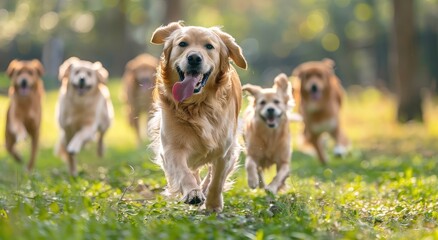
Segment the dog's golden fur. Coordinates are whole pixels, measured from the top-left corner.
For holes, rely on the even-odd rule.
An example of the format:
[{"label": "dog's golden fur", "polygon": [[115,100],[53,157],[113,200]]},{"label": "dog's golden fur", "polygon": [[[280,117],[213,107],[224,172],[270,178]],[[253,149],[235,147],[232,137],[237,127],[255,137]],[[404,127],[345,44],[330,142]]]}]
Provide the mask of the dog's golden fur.
[{"label": "dog's golden fur", "polygon": [[[236,136],[238,115],[241,107],[241,84],[236,71],[229,62],[230,57],[237,66],[246,69],[246,62],[239,47],[231,36],[217,28],[189,27],[183,26],[181,22],[173,22],[166,26],[160,27],[153,33],[151,42],[157,44],[165,44],[157,74],[157,83],[154,93],[154,99],[156,103],[154,115],[149,122],[149,132],[154,141],[153,146],[157,156],[157,160],[164,170],[168,184],[168,191],[172,193],[182,192],[184,202],[190,204],[201,204],[205,201],[206,208],[210,211],[220,212],[223,208],[222,192],[227,177],[233,170],[240,151]],[[190,80],[197,80],[196,90],[189,88],[188,97],[180,98],[181,93],[178,85]],[[209,170],[206,177],[201,181],[199,168],[204,165],[209,165]],[[199,63],[190,63],[190,56],[195,56]],[[207,76],[205,86],[200,80],[204,81]],[[188,70],[192,66],[195,70]]]},{"label": "dog's golden fur", "polygon": [[108,77],[107,71],[100,62],[93,63],[73,57],[66,60],[59,68],[59,79],[62,83],[56,111],[56,115],[60,128],[60,137],[56,152],[68,162],[70,174],[74,176],[77,175],[75,154],[77,154],[85,143],[90,140],[98,133],[98,155],[103,156],[103,137],[110,125],[113,118],[113,107],[110,98],[110,93],[108,89],[105,85]]},{"label": "dog's golden fur", "polygon": [[124,100],[127,106],[128,114],[128,120],[130,124],[134,129],[137,137],[137,141],[139,144],[141,140],[141,136],[139,120],[141,113],[148,113],[152,104],[152,92],[155,85],[155,81],[156,69],[158,65],[158,59],[151,55],[147,54],[142,54],[129,61],[126,65],[123,77],[124,93]]},{"label": "dog's golden fur", "polygon": [[44,87],[41,77],[44,73],[44,68],[39,60],[34,59],[30,61],[25,61],[13,60],[9,65],[6,72],[11,80],[11,85],[9,89],[10,104],[7,113],[5,137],[6,149],[17,162],[22,163],[22,159],[15,148],[16,142],[22,139],[29,133],[32,142],[31,147],[31,154],[27,169],[29,172],[33,169],[36,158],[39,142],[40,127],[42,110],[41,103],[41,99],[44,93]]},{"label": "dog's golden fur", "polygon": [[311,144],[315,149],[319,159],[323,164],[327,164],[327,157],[323,149],[320,137],[322,133],[327,132],[335,139],[336,143],[334,151],[335,155],[343,155],[347,152],[349,143],[341,128],[341,124],[339,116],[343,97],[343,90],[340,81],[334,72],[334,67],[335,63],[330,59],[324,59],[321,61],[305,62],[293,70],[293,75],[301,81],[293,87],[300,87],[294,89],[300,97],[300,106],[299,110],[303,117],[304,125],[304,135],[306,142]]},{"label": "dog's golden fur", "polygon": [[[249,84],[245,85],[241,88],[252,96],[244,115],[244,136],[247,154],[245,164],[247,175],[248,184],[250,188],[261,187],[274,194],[283,186],[285,181],[289,174],[289,164],[291,156],[291,139],[289,125],[288,113],[293,104],[292,89],[287,77],[285,74],[281,74],[276,77],[272,88],[263,88]],[[269,185],[265,186],[263,178],[263,170],[275,164],[277,169],[277,174]]]}]

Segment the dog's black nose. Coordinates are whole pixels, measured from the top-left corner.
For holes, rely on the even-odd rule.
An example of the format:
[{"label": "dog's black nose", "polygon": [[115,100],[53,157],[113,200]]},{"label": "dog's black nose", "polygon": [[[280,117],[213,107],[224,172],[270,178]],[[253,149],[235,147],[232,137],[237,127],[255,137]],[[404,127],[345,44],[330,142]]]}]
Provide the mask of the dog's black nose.
[{"label": "dog's black nose", "polygon": [[85,78],[81,77],[79,80],[79,86],[81,87],[85,86]]},{"label": "dog's black nose", "polygon": [[189,65],[193,66],[197,66],[201,64],[202,60],[202,56],[200,54],[196,53],[192,53],[188,55],[187,58]]},{"label": "dog's black nose", "polygon": [[312,85],[311,88],[311,92],[315,93],[316,91],[317,93],[318,89],[316,85]]},{"label": "dog's black nose", "polygon": [[22,88],[26,88],[28,85],[27,79],[23,79],[21,82],[20,87]]},{"label": "dog's black nose", "polygon": [[275,109],[273,108],[268,108],[267,111],[268,115],[274,115],[275,111]]}]

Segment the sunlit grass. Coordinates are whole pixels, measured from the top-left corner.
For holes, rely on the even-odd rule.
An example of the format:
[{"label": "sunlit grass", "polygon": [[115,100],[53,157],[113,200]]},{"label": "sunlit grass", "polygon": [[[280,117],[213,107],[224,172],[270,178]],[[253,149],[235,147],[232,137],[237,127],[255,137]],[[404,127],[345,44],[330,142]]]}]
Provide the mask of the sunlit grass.
[{"label": "sunlit grass", "polygon": [[[41,148],[34,172],[30,176],[6,154],[4,148],[0,149],[0,239],[247,239],[417,239],[438,239],[438,181],[437,177],[438,127],[434,120],[438,118],[437,104],[431,100],[425,103],[425,125],[418,124],[398,125],[395,120],[395,96],[372,89],[361,89],[357,87],[349,89],[342,114],[345,131],[352,141],[353,147],[351,154],[342,159],[331,157],[328,167],[322,167],[317,160],[295,149],[293,154],[291,176],[287,181],[287,187],[276,198],[268,197],[263,190],[251,190],[247,187],[245,170],[241,167],[234,175],[235,183],[233,188],[224,194],[225,208],[223,214],[209,216],[197,208],[178,203],[178,199],[169,200],[158,194],[165,185],[164,175],[160,169],[150,161],[151,157],[146,141],[138,148],[133,133],[127,124],[125,112],[120,99],[120,84],[114,79],[109,85],[116,113],[116,118],[105,139],[107,152],[103,159],[98,158],[95,149],[95,143],[89,143],[78,156],[80,173],[78,178],[72,180],[67,174],[66,164],[52,154],[58,133],[54,113],[57,91],[50,91],[45,95]],[[9,100],[5,97],[0,97],[0,131],[4,132],[6,110]],[[295,142],[302,128],[301,124],[293,123],[292,127]],[[29,142],[19,143],[19,150],[27,157]],[[268,181],[276,174],[273,167],[266,173]],[[2,136],[0,144],[5,144]]]}]

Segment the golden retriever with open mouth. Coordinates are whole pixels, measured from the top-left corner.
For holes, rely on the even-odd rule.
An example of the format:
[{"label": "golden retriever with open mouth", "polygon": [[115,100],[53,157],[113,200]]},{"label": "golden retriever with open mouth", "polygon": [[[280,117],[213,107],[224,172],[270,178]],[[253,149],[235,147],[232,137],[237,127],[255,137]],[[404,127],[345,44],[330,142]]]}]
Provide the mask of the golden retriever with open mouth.
[{"label": "golden retriever with open mouth", "polygon": [[[291,156],[291,138],[290,134],[288,113],[293,105],[292,89],[287,77],[285,74],[279,74],[274,80],[274,84],[272,88],[263,88],[250,84],[246,84],[242,87],[243,91],[249,92],[252,97],[244,115],[244,135],[247,154],[245,164],[247,175],[248,184],[250,188],[260,187],[271,193],[276,194],[279,189],[283,186],[285,181],[289,175],[289,164]],[[269,185],[265,187],[263,176],[263,170],[273,165],[275,163],[277,170],[277,174]]]},{"label": "golden retriever with open mouth", "polygon": [[[216,27],[208,28],[192,26],[183,26],[181,22],[173,22],[166,26],[159,27],[153,34],[151,42],[157,44],[165,44],[157,74],[157,83],[154,94],[156,105],[155,113],[149,122],[149,129],[150,135],[154,140],[153,147],[157,156],[157,162],[163,167],[168,183],[168,190],[171,194],[180,192],[183,196],[183,201],[188,204],[200,205],[204,203],[208,211],[221,212],[223,208],[223,199],[222,194],[224,185],[228,176],[233,170],[240,151],[240,147],[237,141],[237,124],[241,103],[241,84],[237,73],[228,60],[231,58],[237,66],[246,69],[247,65],[241,49],[230,35]],[[204,165],[209,165],[209,170],[202,182],[198,169]]]},{"label": "golden retriever with open mouth", "polygon": [[56,111],[56,115],[60,128],[60,138],[57,151],[68,163],[70,173],[73,177],[77,175],[75,155],[79,152],[84,144],[91,139],[98,133],[98,147],[97,151],[100,158],[103,154],[103,139],[104,135],[110,126],[114,115],[113,107],[110,98],[110,93],[106,85],[105,86],[108,76],[108,71],[104,68],[100,62],[92,62],[81,60],[75,57],[71,57],[62,64],[59,69],[59,79],[62,83]]},{"label": "golden retriever with open mouth", "polygon": [[33,169],[38,149],[40,129],[42,109],[41,104],[41,99],[44,92],[43,82],[40,77],[44,74],[44,68],[39,60],[34,59],[30,61],[25,61],[13,60],[9,65],[6,72],[9,77],[12,81],[9,91],[9,95],[11,100],[7,115],[5,136],[6,148],[11,155],[18,163],[22,163],[22,159],[14,147],[16,143],[24,138],[29,134],[32,142],[31,147],[31,154],[27,169],[29,172]]},{"label": "golden retriever with open mouth", "polygon": [[326,165],[327,161],[327,157],[323,149],[320,138],[321,134],[327,132],[335,139],[336,143],[334,151],[335,155],[341,156],[346,154],[349,146],[349,142],[342,130],[339,115],[342,103],[343,91],[340,81],[334,72],[334,61],[330,59],[324,59],[321,61],[305,62],[294,69],[293,76],[297,77],[300,81],[298,85],[299,89],[293,89],[300,94],[300,113],[302,114],[304,123],[304,135],[306,142],[310,143],[315,149],[321,163]]},{"label": "golden retriever with open mouth", "polygon": [[136,135],[138,145],[141,141],[141,136],[139,118],[141,113],[147,113],[150,111],[152,103],[152,92],[155,86],[156,70],[159,60],[153,56],[148,54],[142,54],[129,61],[126,65],[123,77],[124,93],[124,99],[127,105],[128,111],[128,118],[130,125],[134,128]]}]

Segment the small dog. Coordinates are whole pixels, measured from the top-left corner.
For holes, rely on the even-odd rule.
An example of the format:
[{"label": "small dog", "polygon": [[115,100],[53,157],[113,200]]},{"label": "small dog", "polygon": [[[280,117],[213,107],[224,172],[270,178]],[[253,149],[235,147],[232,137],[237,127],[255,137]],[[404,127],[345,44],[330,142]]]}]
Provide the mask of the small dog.
[{"label": "small dog", "polygon": [[[293,106],[292,88],[285,74],[279,74],[274,80],[274,84],[272,88],[268,88],[262,89],[261,87],[247,84],[242,87],[243,91],[248,92],[252,97],[244,115],[244,137],[246,144],[247,155],[245,165],[247,172],[248,183],[249,187],[253,189],[257,187],[263,188],[267,191],[274,194],[283,186],[286,179],[289,175],[289,164],[291,156],[291,139],[289,125],[288,113]],[[277,174],[269,185],[265,187],[263,176],[263,169],[267,168],[273,165],[275,163],[277,170]]]},{"label": "small dog", "polygon": [[141,136],[139,122],[140,113],[148,113],[152,104],[152,91],[155,85],[155,81],[156,69],[158,65],[158,59],[148,54],[141,54],[127,63],[125,68],[125,72],[123,76],[124,92],[124,99],[127,105],[128,111],[128,118],[130,125],[134,128],[137,138],[137,143],[140,144],[141,140]]},{"label": "small dog", "polygon": [[13,60],[9,65],[6,72],[12,82],[9,90],[9,94],[11,101],[7,113],[5,137],[6,149],[18,163],[22,163],[22,159],[14,147],[17,141],[24,139],[28,133],[32,140],[31,148],[31,153],[30,160],[27,166],[27,170],[30,171],[33,169],[38,149],[41,119],[42,110],[41,103],[41,99],[44,93],[44,87],[41,78],[44,73],[44,68],[39,60],[34,59],[30,61],[25,61]]},{"label": "small dog", "polygon": [[[183,26],[181,22],[173,22],[166,26],[159,27],[153,34],[151,42],[157,44],[164,44],[164,48],[157,74],[157,84],[154,92],[155,112],[149,123],[149,134],[154,140],[152,145],[157,156],[157,161],[162,167],[166,175],[169,193],[182,193],[184,202],[188,204],[200,205],[205,201],[207,211],[221,212],[223,208],[223,198],[222,193],[227,177],[233,170],[240,151],[240,147],[237,140],[237,124],[241,103],[241,84],[237,73],[228,60],[232,59],[237,66],[246,69],[247,64],[240,48],[231,36],[216,27],[209,28],[190,26]],[[202,183],[198,168],[204,165],[209,165],[209,170]]]},{"label": "small dog", "polygon": [[341,129],[341,124],[339,114],[342,105],[343,91],[340,81],[334,72],[334,61],[330,59],[324,59],[321,61],[306,62],[295,68],[292,74],[300,80],[298,87],[299,89],[295,88],[294,91],[299,91],[297,95],[300,95],[300,106],[299,110],[303,117],[304,125],[304,135],[306,142],[311,144],[315,149],[321,163],[326,165],[327,161],[327,157],[323,150],[320,138],[322,133],[327,132],[335,139],[336,143],[334,151],[335,155],[341,156],[346,154],[348,150],[349,142]]},{"label": "small dog", "polygon": [[62,83],[56,111],[56,115],[61,131],[57,151],[64,159],[68,161],[69,171],[72,176],[77,176],[75,153],[76,155],[85,143],[93,138],[98,132],[98,148],[97,150],[99,157],[103,156],[103,139],[104,135],[110,126],[114,115],[114,111],[110,97],[110,93],[106,85],[108,76],[108,72],[99,61],[92,63],[88,61],[81,60],[75,57],[71,57],[62,64],[59,69],[59,79]]}]

